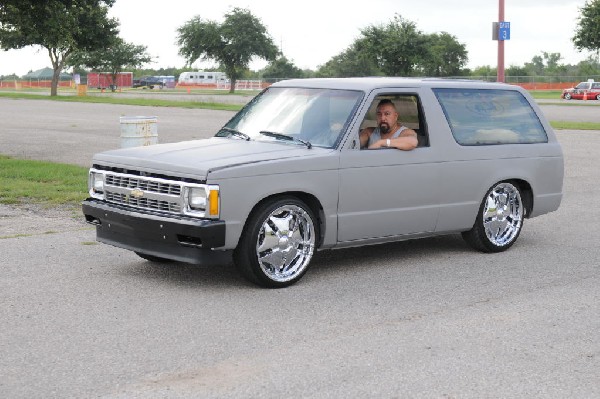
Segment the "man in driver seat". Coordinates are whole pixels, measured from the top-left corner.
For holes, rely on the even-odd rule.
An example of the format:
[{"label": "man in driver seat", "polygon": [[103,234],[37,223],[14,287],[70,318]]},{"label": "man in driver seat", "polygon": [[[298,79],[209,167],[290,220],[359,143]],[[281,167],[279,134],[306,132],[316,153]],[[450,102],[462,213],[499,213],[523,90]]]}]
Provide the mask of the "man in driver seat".
[{"label": "man in driver seat", "polygon": [[417,147],[418,143],[417,135],[415,131],[399,124],[398,119],[399,115],[393,102],[388,99],[382,99],[378,104],[376,109],[377,127],[370,127],[363,129],[360,133],[360,140],[361,148],[376,149],[389,147],[404,150],[411,150]]}]

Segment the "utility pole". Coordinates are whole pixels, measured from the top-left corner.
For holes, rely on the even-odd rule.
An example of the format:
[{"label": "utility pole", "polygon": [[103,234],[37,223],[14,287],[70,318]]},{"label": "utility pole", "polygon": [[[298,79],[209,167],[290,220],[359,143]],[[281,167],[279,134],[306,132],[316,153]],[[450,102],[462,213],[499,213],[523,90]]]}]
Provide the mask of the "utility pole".
[{"label": "utility pole", "polygon": [[[503,83],[505,82],[504,65],[504,40],[500,37],[498,37],[498,54],[497,77],[497,81]],[[499,23],[503,23],[505,18],[504,11],[504,0],[499,0],[499,20],[498,18]]]}]

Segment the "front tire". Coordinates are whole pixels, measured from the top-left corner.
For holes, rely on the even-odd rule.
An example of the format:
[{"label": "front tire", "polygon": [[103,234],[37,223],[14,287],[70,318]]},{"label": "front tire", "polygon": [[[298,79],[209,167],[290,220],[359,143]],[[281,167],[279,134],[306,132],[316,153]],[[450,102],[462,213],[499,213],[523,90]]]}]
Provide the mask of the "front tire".
[{"label": "front tire", "polygon": [[482,202],[474,225],[471,230],[462,233],[463,237],[468,244],[474,248],[481,251],[490,253],[503,251],[511,247],[517,239],[522,229],[524,216],[524,207],[520,190],[518,186],[510,182],[500,182],[491,188],[487,193]]},{"label": "front tire", "polygon": [[564,98],[566,100],[570,100],[572,97],[570,93],[565,93]]},{"label": "front tire", "polygon": [[239,271],[249,280],[261,286],[271,288],[282,288],[296,283],[307,271],[314,252],[318,235],[318,228],[317,221],[311,209],[305,203],[294,197],[274,198],[264,203],[252,213],[237,247],[234,252],[234,262]]}]

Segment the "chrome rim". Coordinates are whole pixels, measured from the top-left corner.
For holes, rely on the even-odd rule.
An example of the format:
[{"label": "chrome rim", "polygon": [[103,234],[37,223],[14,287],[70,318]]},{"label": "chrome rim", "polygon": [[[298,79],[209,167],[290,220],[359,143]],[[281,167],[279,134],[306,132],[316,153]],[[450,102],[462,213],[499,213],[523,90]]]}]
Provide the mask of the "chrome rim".
[{"label": "chrome rim", "polygon": [[303,208],[293,205],[284,205],[271,212],[262,225],[257,239],[256,251],[259,264],[266,276],[275,282],[286,282],[298,276],[306,269],[313,255],[315,243],[315,232],[312,218]]},{"label": "chrome rim", "polygon": [[497,246],[503,246],[512,242],[517,236],[522,226],[523,208],[520,194],[518,189],[510,183],[503,183],[496,186],[489,194],[486,199],[483,211],[483,224],[486,235],[491,243]]}]

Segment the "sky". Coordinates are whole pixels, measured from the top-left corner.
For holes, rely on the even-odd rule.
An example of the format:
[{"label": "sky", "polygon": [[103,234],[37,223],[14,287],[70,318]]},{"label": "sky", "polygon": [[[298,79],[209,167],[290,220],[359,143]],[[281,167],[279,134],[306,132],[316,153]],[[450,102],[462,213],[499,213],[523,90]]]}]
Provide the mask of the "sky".
[{"label": "sky", "polygon": [[[497,42],[492,40],[492,22],[498,21],[499,0],[424,0],[418,1],[386,0],[369,0],[364,3],[320,0],[304,0],[297,2],[284,2],[272,0],[216,0],[211,2],[195,0],[116,0],[109,14],[120,21],[120,35],[125,41],[140,45],[145,45],[154,62],[145,66],[152,68],[183,67],[186,61],[179,55],[176,43],[177,29],[195,16],[221,23],[226,13],[234,7],[246,8],[264,24],[270,36],[286,57],[301,69],[316,69],[347,48],[360,36],[360,30],[372,25],[387,25],[396,14],[416,24],[417,28],[424,33],[446,32],[455,36],[458,41],[466,46],[469,58],[467,68],[489,65],[495,67],[497,63]],[[543,52],[560,53],[564,64],[576,64],[591,54],[576,51],[571,40],[575,30],[580,9],[586,0],[505,0],[505,20],[511,23],[511,39],[505,42],[505,66],[521,66]],[[47,51],[39,47],[28,47],[20,50],[0,51],[0,75],[16,74],[20,77],[30,71],[52,66]],[[191,65],[199,69],[216,66],[214,62],[196,62]],[[252,70],[262,69],[267,63],[257,59],[249,65]]]}]

